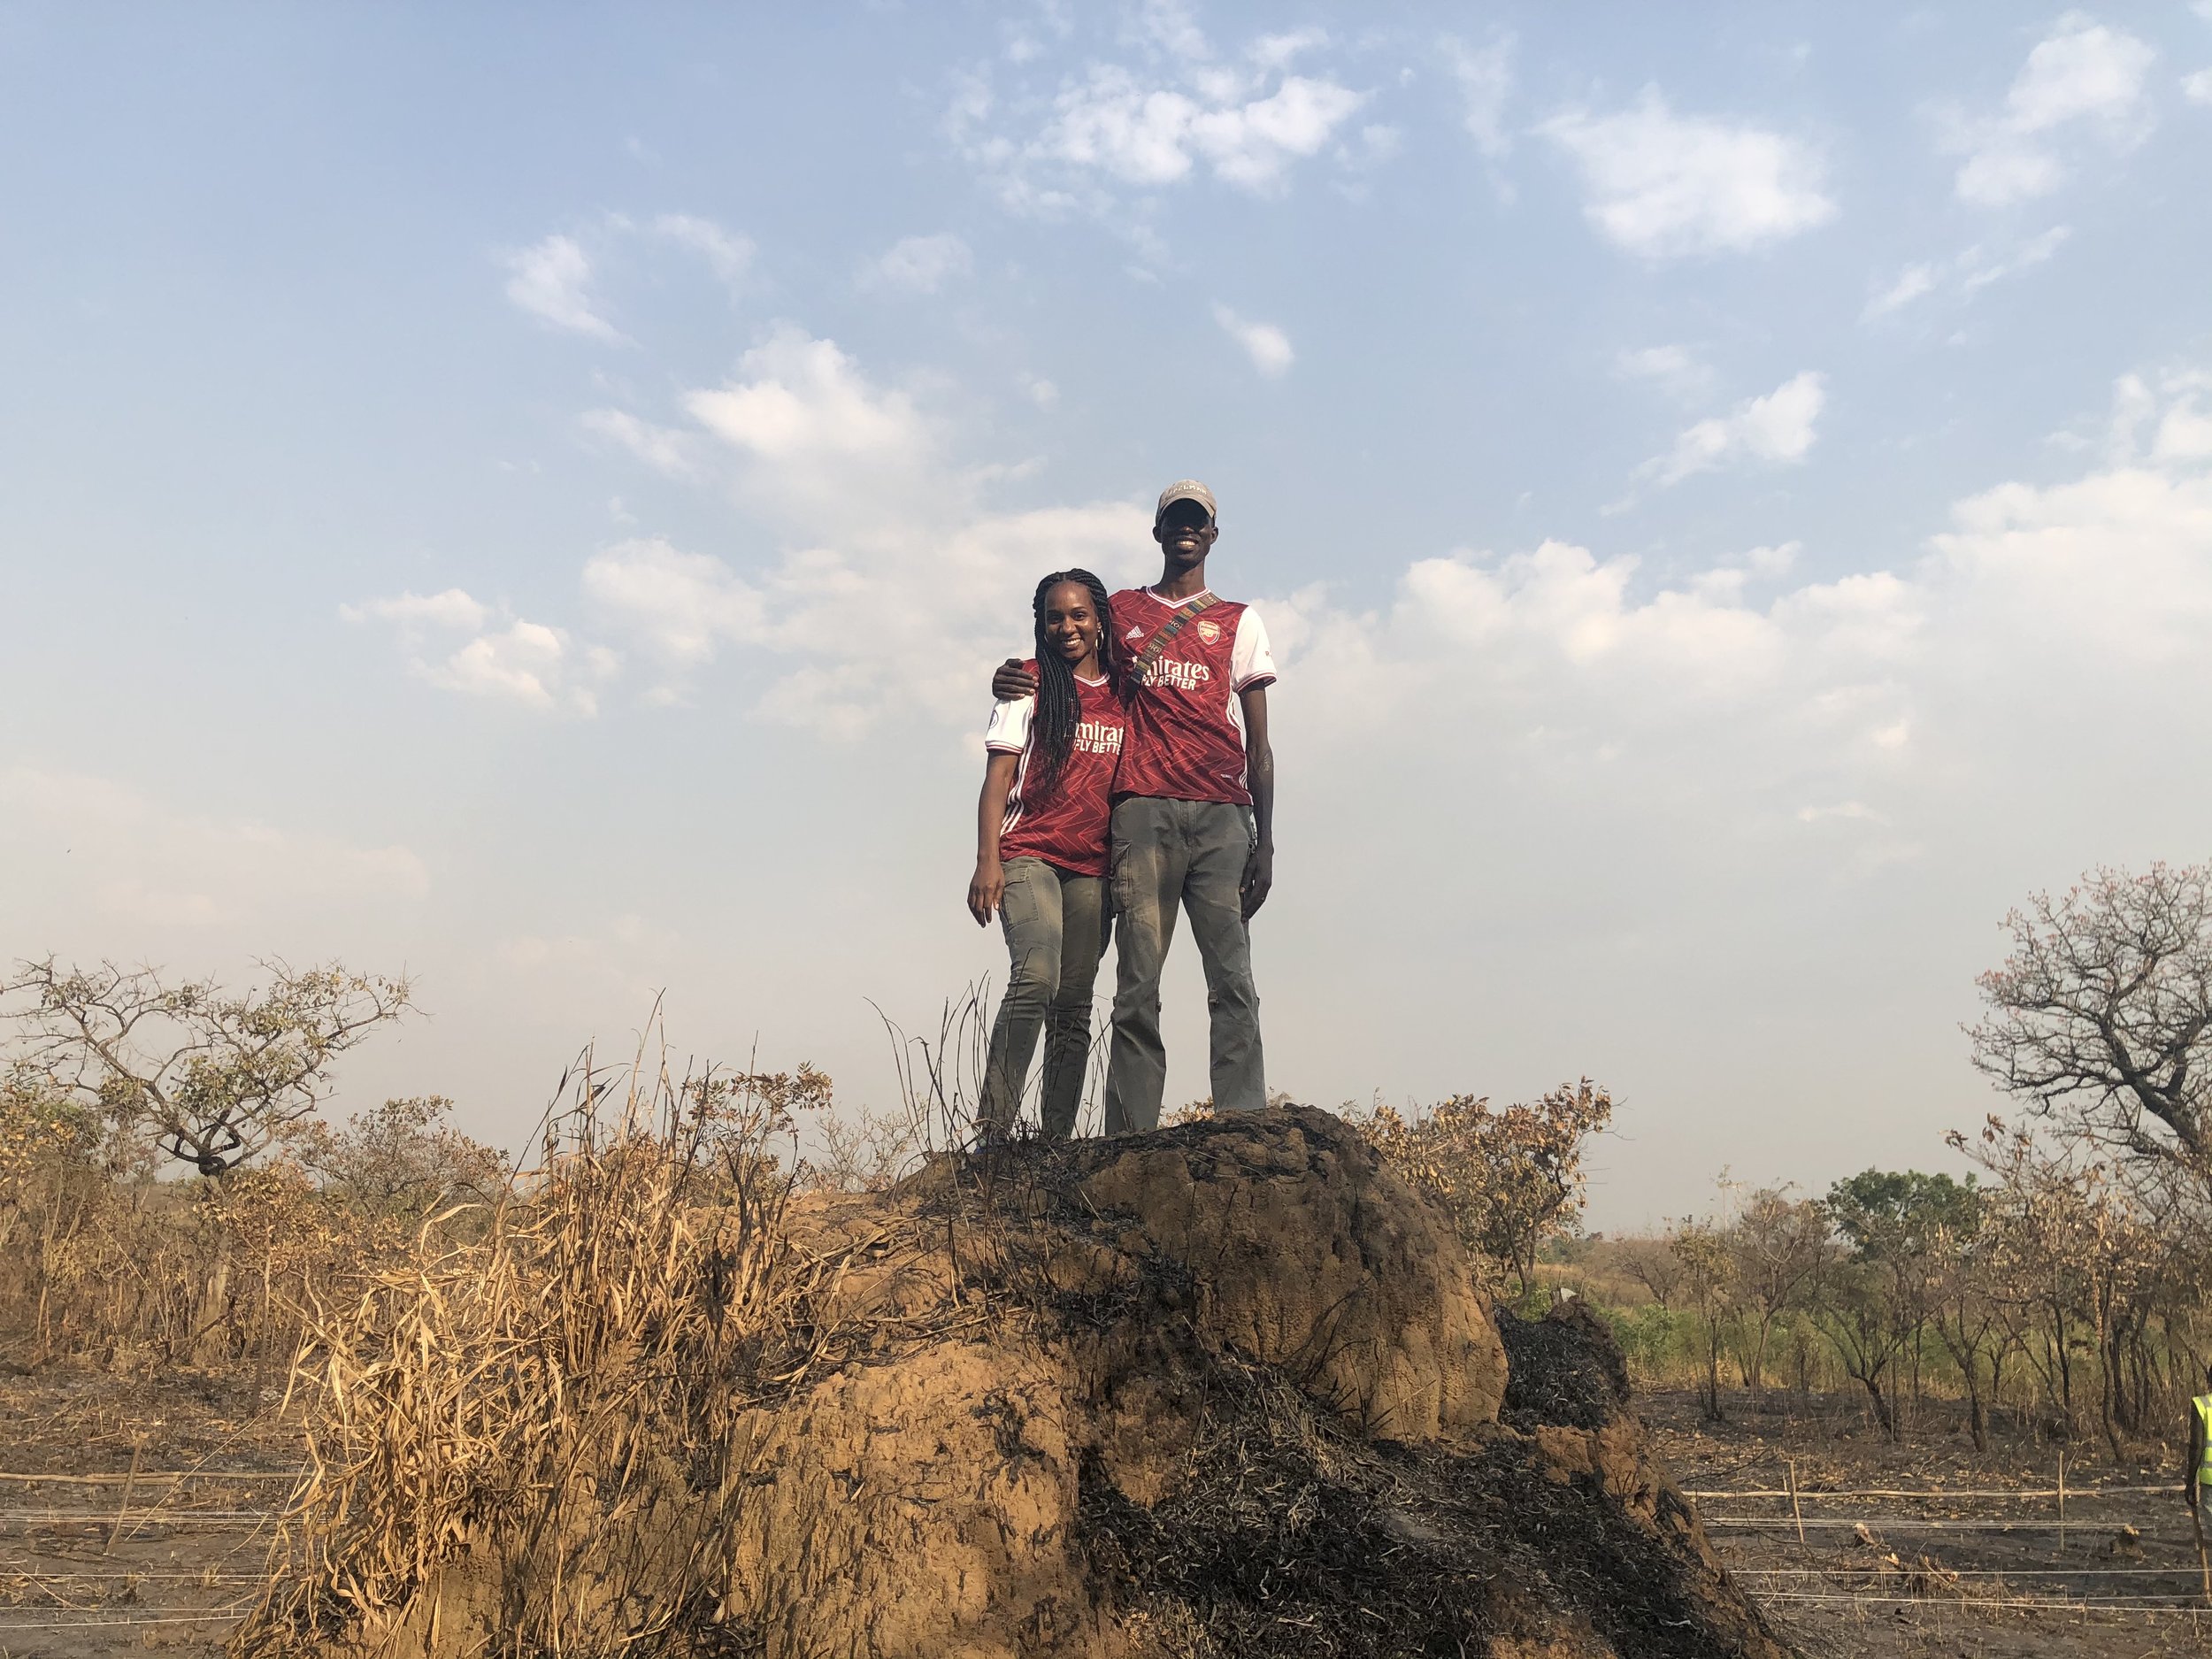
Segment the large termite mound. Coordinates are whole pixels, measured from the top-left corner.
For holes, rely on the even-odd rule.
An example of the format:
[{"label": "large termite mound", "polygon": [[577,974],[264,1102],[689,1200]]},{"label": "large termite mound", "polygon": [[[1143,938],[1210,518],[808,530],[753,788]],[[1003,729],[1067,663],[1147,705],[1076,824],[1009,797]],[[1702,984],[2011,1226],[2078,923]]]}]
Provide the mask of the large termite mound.
[{"label": "large termite mound", "polygon": [[1649,1459],[1609,1337],[1588,1315],[1493,1322],[1447,1218],[1382,1166],[1360,1134],[1328,1113],[1295,1108],[1210,1119],[1151,1134],[942,1161],[887,1195],[809,1199],[785,1217],[794,1253],[817,1266],[811,1328],[838,1334],[836,1368],[737,1420],[739,1442],[714,1483],[671,1458],[643,1501],[632,1494],[597,1580],[532,1586],[526,1542],[488,1532],[451,1542],[407,1609],[373,1632],[325,1632],[329,1647],[410,1659],[507,1653],[518,1599],[559,1594],[605,1634],[572,1649],[894,1659],[948,1655],[1481,1655],[1495,1659],[1733,1655],[1779,1659],[1785,1648],[1720,1570],[1691,1509]]}]

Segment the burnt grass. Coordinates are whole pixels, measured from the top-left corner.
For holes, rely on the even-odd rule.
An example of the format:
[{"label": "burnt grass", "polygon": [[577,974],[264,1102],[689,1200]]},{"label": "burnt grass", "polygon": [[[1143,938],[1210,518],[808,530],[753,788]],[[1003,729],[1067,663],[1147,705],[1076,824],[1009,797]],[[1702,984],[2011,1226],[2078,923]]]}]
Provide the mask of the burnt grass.
[{"label": "burnt grass", "polygon": [[1121,1611],[1148,1609],[1168,1634],[1197,1654],[1374,1656],[1466,1655],[1501,1637],[1543,1644],[1575,1628],[1627,1659],[1709,1659],[1786,1652],[1786,1646],[1692,1542],[1689,1506],[1669,1488],[1658,1494],[1658,1529],[1640,1524],[1588,1473],[1567,1477],[1545,1460],[1533,1434],[1540,1425],[1595,1430],[1622,1416],[1629,1394],[1624,1363],[1604,1325],[1582,1310],[1540,1321],[1498,1316],[1513,1372],[1501,1428],[1482,1445],[1455,1449],[1365,1440],[1317,1410],[1282,1376],[1230,1359],[1214,1361],[1202,1433],[1183,1486],[1150,1509],[1125,1498],[1095,1466],[1085,1467],[1078,1514],[1096,1594]]}]

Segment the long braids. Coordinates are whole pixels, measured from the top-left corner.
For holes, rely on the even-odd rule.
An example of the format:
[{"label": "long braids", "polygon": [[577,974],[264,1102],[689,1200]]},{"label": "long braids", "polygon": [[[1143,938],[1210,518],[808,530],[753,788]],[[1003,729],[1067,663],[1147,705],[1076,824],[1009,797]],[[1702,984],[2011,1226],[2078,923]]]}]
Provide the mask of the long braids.
[{"label": "long braids", "polygon": [[1071,756],[1080,716],[1080,695],[1071,668],[1047,634],[1047,599],[1054,588],[1066,582],[1079,583],[1088,590],[1100,626],[1099,664],[1110,679],[1115,677],[1114,656],[1116,641],[1107,590],[1098,576],[1079,568],[1050,573],[1038,584],[1033,601],[1038,692],[1032,726],[1032,754],[1024,797],[1035,802],[1050,795]]}]

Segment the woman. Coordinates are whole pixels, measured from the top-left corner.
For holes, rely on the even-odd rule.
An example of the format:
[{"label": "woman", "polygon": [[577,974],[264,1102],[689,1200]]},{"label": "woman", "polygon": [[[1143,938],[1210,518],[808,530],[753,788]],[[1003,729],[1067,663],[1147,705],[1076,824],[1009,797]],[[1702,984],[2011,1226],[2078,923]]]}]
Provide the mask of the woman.
[{"label": "woman", "polygon": [[1010,954],[1010,978],[995,1021],[987,1062],[980,1119],[987,1138],[1010,1133],[1018,1115],[1022,1087],[1041,1025],[1046,1033],[1041,1117],[1045,1138],[1064,1141],[1072,1134],[1087,1059],[1093,985],[1108,933],[1107,886],[1111,793],[1126,719],[1111,669],[1113,629],[1106,589],[1096,575],[1071,569],[1045,577],[1033,597],[1036,693],[996,703],[986,734],[987,770],[979,805],[977,862],[968,896],[969,910],[981,926],[1000,914]]}]

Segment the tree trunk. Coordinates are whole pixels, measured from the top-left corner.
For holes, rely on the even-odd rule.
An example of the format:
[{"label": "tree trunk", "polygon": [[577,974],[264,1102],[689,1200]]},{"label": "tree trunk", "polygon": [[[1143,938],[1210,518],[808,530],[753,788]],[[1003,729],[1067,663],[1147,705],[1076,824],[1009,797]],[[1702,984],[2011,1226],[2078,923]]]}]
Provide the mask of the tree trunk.
[{"label": "tree trunk", "polygon": [[1746,1383],[1755,1402],[1763,1399],[1763,1364],[1769,1344],[1773,1315],[1769,1312],[1762,1315]]},{"label": "tree trunk", "polygon": [[1893,1440],[1897,1438],[1897,1432],[1894,1414],[1880,1386],[1878,1373],[1869,1371],[1858,1377],[1869,1396],[1878,1424],[1886,1435]]},{"label": "tree trunk", "polygon": [[2052,1304],[2054,1316],[2053,1329],[2055,1368],[2061,1386],[2059,1404],[2069,1439],[2073,1436],[2077,1425],[2070,1356],[2067,1340],[2067,1326],[2062,1307],[2055,1301]]},{"label": "tree trunk", "polygon": [[218,1340],[217,1333],[226,1321],[228,1305],[232,1244],[229,1228],[221,1225],[217,1234],[214,1260],[210,1268],[192,1317],[192,1329],[187,1346],[187,1357],[196,1363],[204,1363]]}]

